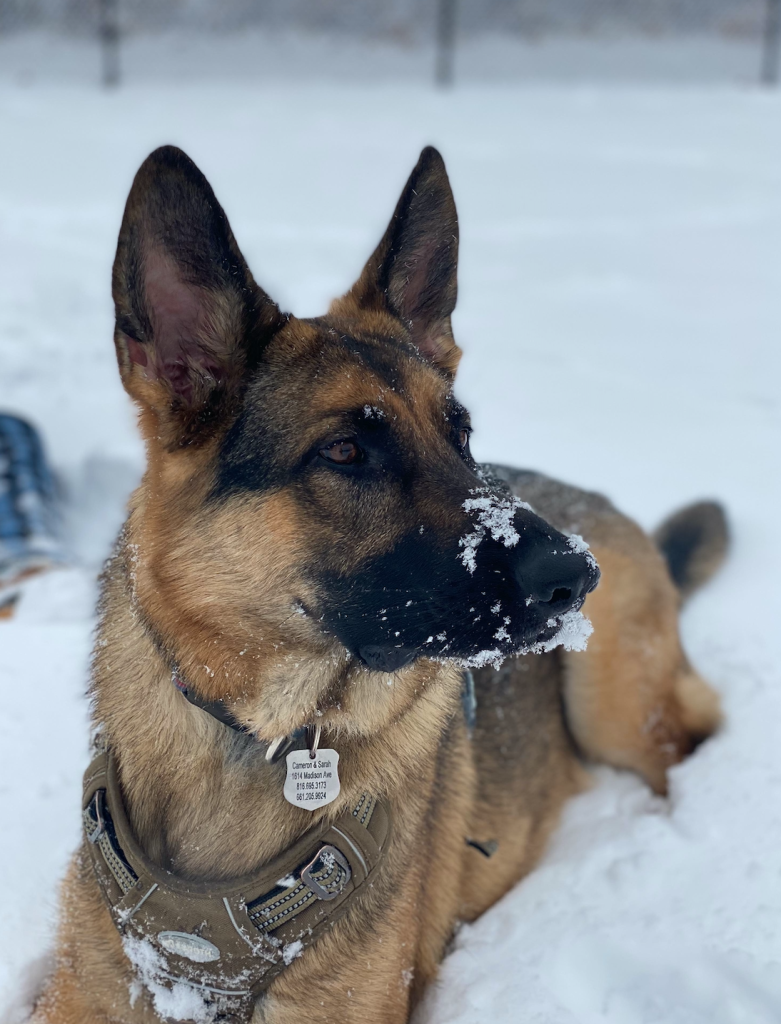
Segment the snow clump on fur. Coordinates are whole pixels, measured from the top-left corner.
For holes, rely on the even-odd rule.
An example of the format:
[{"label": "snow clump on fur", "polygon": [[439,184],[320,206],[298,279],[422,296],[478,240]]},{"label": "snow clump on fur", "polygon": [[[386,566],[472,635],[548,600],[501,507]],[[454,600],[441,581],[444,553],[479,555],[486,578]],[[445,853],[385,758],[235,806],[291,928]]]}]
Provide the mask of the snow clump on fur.
[{"label": "snow clump on fur", "polygon": [[517,511],[521,509],[532,511],[531,506],[516,497],[490,492],[484,496],[467,499],[462,506],[467,513],[477,513],[477,521],[475,529],[459,540],[459,546],[463,548],[459,558],[470,573],[474,573],[476,566],[476,550],[488,532],[494,540],[502,542],[508,548],[516,546],[520,538],[513,521]]}]

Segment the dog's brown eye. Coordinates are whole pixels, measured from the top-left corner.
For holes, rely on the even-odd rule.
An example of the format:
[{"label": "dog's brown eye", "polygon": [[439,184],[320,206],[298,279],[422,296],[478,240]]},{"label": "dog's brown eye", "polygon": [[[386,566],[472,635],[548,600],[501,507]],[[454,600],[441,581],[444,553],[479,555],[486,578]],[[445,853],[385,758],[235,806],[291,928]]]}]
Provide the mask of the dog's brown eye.
[{"label": "dog's brown eye", "polygon": [[357,444],[351,441],[340,441],[320,449],[319,454],[324,458],[332,462],[343,465],[347,465],[352,464],[358,461],[361,451]]}]

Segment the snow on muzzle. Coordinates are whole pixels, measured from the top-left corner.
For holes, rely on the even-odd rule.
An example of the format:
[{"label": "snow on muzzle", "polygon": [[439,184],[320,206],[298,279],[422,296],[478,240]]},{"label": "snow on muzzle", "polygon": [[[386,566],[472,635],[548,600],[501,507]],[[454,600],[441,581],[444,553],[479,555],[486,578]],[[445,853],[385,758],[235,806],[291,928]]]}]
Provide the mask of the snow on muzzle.
[{"label": "snow on muzzle", "polygon": [[[542,653],[562,644],[567,650],[584,650],[593,627],[579,612],[586,597],[599,583],[600,573],[596,562],[582,536],[563,534],[535,514],[531,506],[514,496],[489,490],[481,491],[463,503],[464,510],[473,515],[474,527],[460,539],[461,560],[468,572],[482,577],[482,581],[502,572],[497,566],[496,546],[515,550],[510,562],[526,614],[513,615],[510,605],[490,610],[505,613],[502,626],[493,635],[494,644],[457,659],[466,667],[479,667],[488,663],[498,666],[508,654]],[[481,575],[480,546],[486,542],[495,545],[493,553],[485,552]]]},{"label": "snow on muzzle", "polygon": [[600,573],[590,552],[580,537],[569,537],[555,530],[518,499],[483,488],[464,502],[461,536],[443,536],[433,528],[414,529],[390,551],[364,565],[355,575],[320,577],[322,626],[368,667],[383,672],[396,671],[420,656],[456,662],[469,667],[499,663],[511,654],[547,650],[562,643],[570,649],[582,649],[592,628],[578,612],[586,596],[597,584]]}]

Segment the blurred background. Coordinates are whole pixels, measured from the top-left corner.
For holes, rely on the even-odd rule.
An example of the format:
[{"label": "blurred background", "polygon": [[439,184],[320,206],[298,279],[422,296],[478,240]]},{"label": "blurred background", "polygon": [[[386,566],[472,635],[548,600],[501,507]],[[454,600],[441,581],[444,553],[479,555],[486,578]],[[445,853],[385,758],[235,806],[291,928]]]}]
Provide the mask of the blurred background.
[{"label": "blurred background", "polygon": [[[209,76],[228,73],[275,75],[283,71],[338,78],[433,75],[443,85],[454,80],[576,79],[588,76],[655,77],[668,80],[777,81],[781,10],[780,0],[163,0],[0,0],[0,39],[4,37],[2,73],[20,80],[54,76],[71,80],[100,75],[107,84],[149,76]],[[89,42],[102,51],[90,59]]]},{"label": "blurred background", "polygon": [[781,480],[781,92],[778,88],[780,0],[0,0],[0,408],[37,426],[56,481],[60,567],[27,580],[11,615],[0,622],[0,1022],[18,1024],[45,965],[56,917],[57,885],[78,839],[80,775],[87,762],[87,685],[98,575],[145,463],[132,408],[119,383],[112,343],[111,264],[124,202],[135,170],[154,146],[177,143],[201,166],[217,193],[259,283],[297,315],[316,316],[355,279],[381,233],[422,146],[436,144],[446,160],[459,210],[462,243],[455,333],[465,353],[455,390],[474,415],[476,457],[534,468],[607,495],[648,529],[687,501],[713,497],[725,503],[733,529],[732,552],[723,573],[683,610],[686,654],[723,695],[727,726],[672,775],[670,800],[660,801],[633,777],[598,768],[593,791],[574,801],[541,867],[476,925],[463,929],[416,1024],[702,1024],[777,1024],[781,1017],[781,803],[781,669],[778,656]]}]

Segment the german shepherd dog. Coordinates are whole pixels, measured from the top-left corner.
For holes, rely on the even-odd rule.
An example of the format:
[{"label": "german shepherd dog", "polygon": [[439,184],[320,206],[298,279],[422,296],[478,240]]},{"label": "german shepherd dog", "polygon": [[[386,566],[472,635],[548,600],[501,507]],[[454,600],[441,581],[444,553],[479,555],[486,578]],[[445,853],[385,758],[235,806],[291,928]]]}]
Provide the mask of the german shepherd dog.
[{"label": "german shepherd dog", "polygon": [[[383,237],[354,286],[319,319],[285,315],[254,280],[208,182],[183,152],[167,146],[154,152],[140,168],[127,201],[113,273],[117,354],[122,383],[137,405],[149,463],[104,578],[91,688],[97,740],[113,757],[129,835],[162,881],[192,893],[253,876],[316,829],[321,836],[369,794],[383,805],[380,865],[325,927],[285,946],[279,969],[239,1015],[164,999],[122,931],[135,908],[117,916],[108,905],[85,837],[65,879],[55,967],[32,1013],[39,1024],[99,1024],[177,1019],[358,1024],[406,1021],[437,968],[458,923],[479,916],[535,865],[567,799],[588,786],[587,760],[637,771],[657,793],[665,793],[667,771],[717,728],[719,701],[686,660],[678,636],[681,599],[713,573],[726,549],[726,524],[720,506],[704,502],[676,514],[651,538],[604,499],[532,473],[476,465],[469,451],[469,414],[452,394],[459,357],[450,322],[456,299],[458,219],[443,161],[433,148],[423,150]],[[316,727],[320,746],[338,751],[341,788],[336,798],[312,811],[284,799],[285,763],[268,756],[292,736],[302,757]],[[150,963],[172,967],[195,943],[220,955],[205,922],[163,949],[151,934]],[[595,628],[586,651],[552,649],[574,631],[582,605]],[[474,678],[474,719],[464,712],[464,690]],[[297,871],[278,885],[303,886]]]}]

